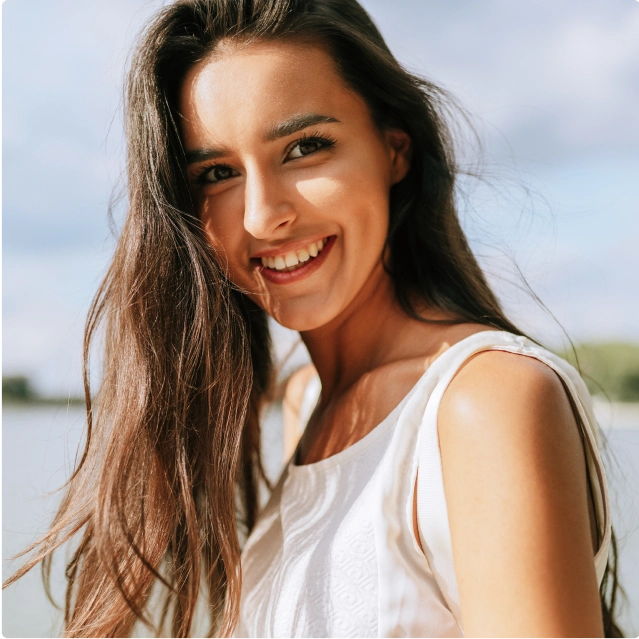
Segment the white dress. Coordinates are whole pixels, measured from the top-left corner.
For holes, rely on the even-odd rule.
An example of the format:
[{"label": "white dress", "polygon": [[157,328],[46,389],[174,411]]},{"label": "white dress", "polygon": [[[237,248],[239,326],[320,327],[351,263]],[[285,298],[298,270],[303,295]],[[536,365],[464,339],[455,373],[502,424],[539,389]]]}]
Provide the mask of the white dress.
[{"label": "white dress", "polygon": [[[235,635],[255,637],[463,637],[443,482],[437,428],[437,414],[442,395],[457,370],[472,355],[483,350],[501,350],[536,358],[551,367],[562,378],[579,412],[585,437],[587,464],[601,543],[594,560],[600,583],[607,563],[611,531],[607,484],[598,447],[597,428],[588,391],[575,369],[563,360],[525,338],[500,331],[483,331],[460,341],[436,359],[404,399],[379,425],[348,449],[311,465],[287,465],[242,552],[243,579],[240,621]],[[418,470],[418,526],[423,553],[414,537],[412,519],[414,488]]]}]

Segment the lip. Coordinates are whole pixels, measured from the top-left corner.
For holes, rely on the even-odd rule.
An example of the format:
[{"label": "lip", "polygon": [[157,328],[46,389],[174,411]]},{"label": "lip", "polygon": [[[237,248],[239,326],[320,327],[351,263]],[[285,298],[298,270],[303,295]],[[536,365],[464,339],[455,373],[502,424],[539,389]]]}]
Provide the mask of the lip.
[{"label": "lip", "polygon": [[[268,281],[277,284],[291,284],[311,275],[314,272],[321,267],[331,250],[336,240],[336,236],[333,235],[328,237],[325,245],[320,253],[314,258],[306,262],[300,267],[293,271],[278,271],[264,267],[261,263],[257,266],[258,272]],[[281,255],[281,252],[263,254],[263,256],[276,255]],[[303,244],[298,246],[301,249],[309,244]]]},{"label": "lip", "polygon": [[283,256],[288,253],[297,251],[303,248],[307,248],[310,244],[315,243],[326,238],[328,236],[322,235],[323,236],[318,236],[291,242],[271,249],[266,249],[252,255],[250,259],[260,260],[263,257],[270,257]]}]

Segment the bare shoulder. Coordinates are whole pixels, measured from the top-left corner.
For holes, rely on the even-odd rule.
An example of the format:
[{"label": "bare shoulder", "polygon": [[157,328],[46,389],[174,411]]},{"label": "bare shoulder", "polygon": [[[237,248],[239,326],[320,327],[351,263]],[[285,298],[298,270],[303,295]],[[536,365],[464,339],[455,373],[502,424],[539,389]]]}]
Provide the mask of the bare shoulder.
[{"label": "bare shoulder", "polygon": [[555,488],[570,484],[573,492],[564,496],[568,499],[576,497],[586,503],[585,459],[582,441],[569,398],[561,380],[551,368],[535,358],[503,351],[484,351],[469,359],[452,380],[442,399],[438,417],[438,428],[445,484],[454,500],[457,496],[477,498],[473,491],[492,485],[486,497],[498,487],[509,500],[521,499],[524,492],[530,496],[534,494],[540,499],[561,497]]},{"label": "bare shoulder", "polygon": [[298,413],[302,403],[305,390],[310,381],[317,373],[315,368],[312,364],[308,364],[297,370],[291,375],[286,384],[283,400],[291,409]]},{"label": "bare shoulder", "polygon": [[317,373],[315,367],[309,364],[295,371],[287,381],[282,402],[283,426],[283,462],[287,462],[295,451],[302,433],[300,421],[300,415],[305,391],[310,381]]},{"label": "bare shoulder", "polygon": [[535,358],[503,351],[491,350],[479,353],[468,360],[460,369],[451,382],[442,399],[439,415],[439,432],[459,428],[463,429],[479,422],[496,435],[500,429],[506,428],[515,437],[518,430],[523,434],[531,423],[536,423],[535,433],[528,434],[543,436],[544,429],[555,433],[563,425],[575,429],[576,425],[569,398],[561,380],[551,368]]},{"label": "bare shoulder", "polygon": [[474,636],[595,636],[601,633],[601,619],[590,529],[586,467],[582,441],[568,395],[556,373],[544,363],[528,356],[489,350],[472,357],[457,373],[442,398],[438,419],[443,478],[465,632]]}]

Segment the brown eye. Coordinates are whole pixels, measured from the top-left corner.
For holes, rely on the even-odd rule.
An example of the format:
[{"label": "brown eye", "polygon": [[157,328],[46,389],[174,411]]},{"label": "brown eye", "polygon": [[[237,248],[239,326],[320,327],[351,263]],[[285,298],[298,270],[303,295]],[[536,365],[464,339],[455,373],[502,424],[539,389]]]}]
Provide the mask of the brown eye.
[{"label": "brown eye", "polygon": [[312,136],[314,137],[303,138],[297,141],[291,148],[287,156],[287,159],[297,159],[314,153],[324,148],[330,147],[334,145],[334,140],[317,136]]},{"label": "brown eye", "polygon": [[198,179],[198,181],[205,183],[216,183],[233,177],[238,174],[231,167],[224,165],[216,165],[208,169],[205,169]]},{"label": "brown eye", "polygon": [[314,140],[305,140],[307,141],[302,141],[295,145],[289,154],[289,156],[291,159],[308,155],[318,150],[321,146],[319,142]]}]

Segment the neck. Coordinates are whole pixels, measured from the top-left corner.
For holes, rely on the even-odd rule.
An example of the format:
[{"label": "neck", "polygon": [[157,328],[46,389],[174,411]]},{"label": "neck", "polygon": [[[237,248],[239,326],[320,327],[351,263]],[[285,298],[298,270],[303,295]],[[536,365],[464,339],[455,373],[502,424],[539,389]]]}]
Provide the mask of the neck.
[{"label": "neck", "polygon": [[344,392],[364,374],[402,356],[405,343],[416,330],[430,332],[430,327],[410,318],[401,308],[395,298],[391,279],[380,263],[363,288],[345,310],[331,322],[314,330],[305,332],[301,335],[322,382],[323,398],[333,397]]}]

